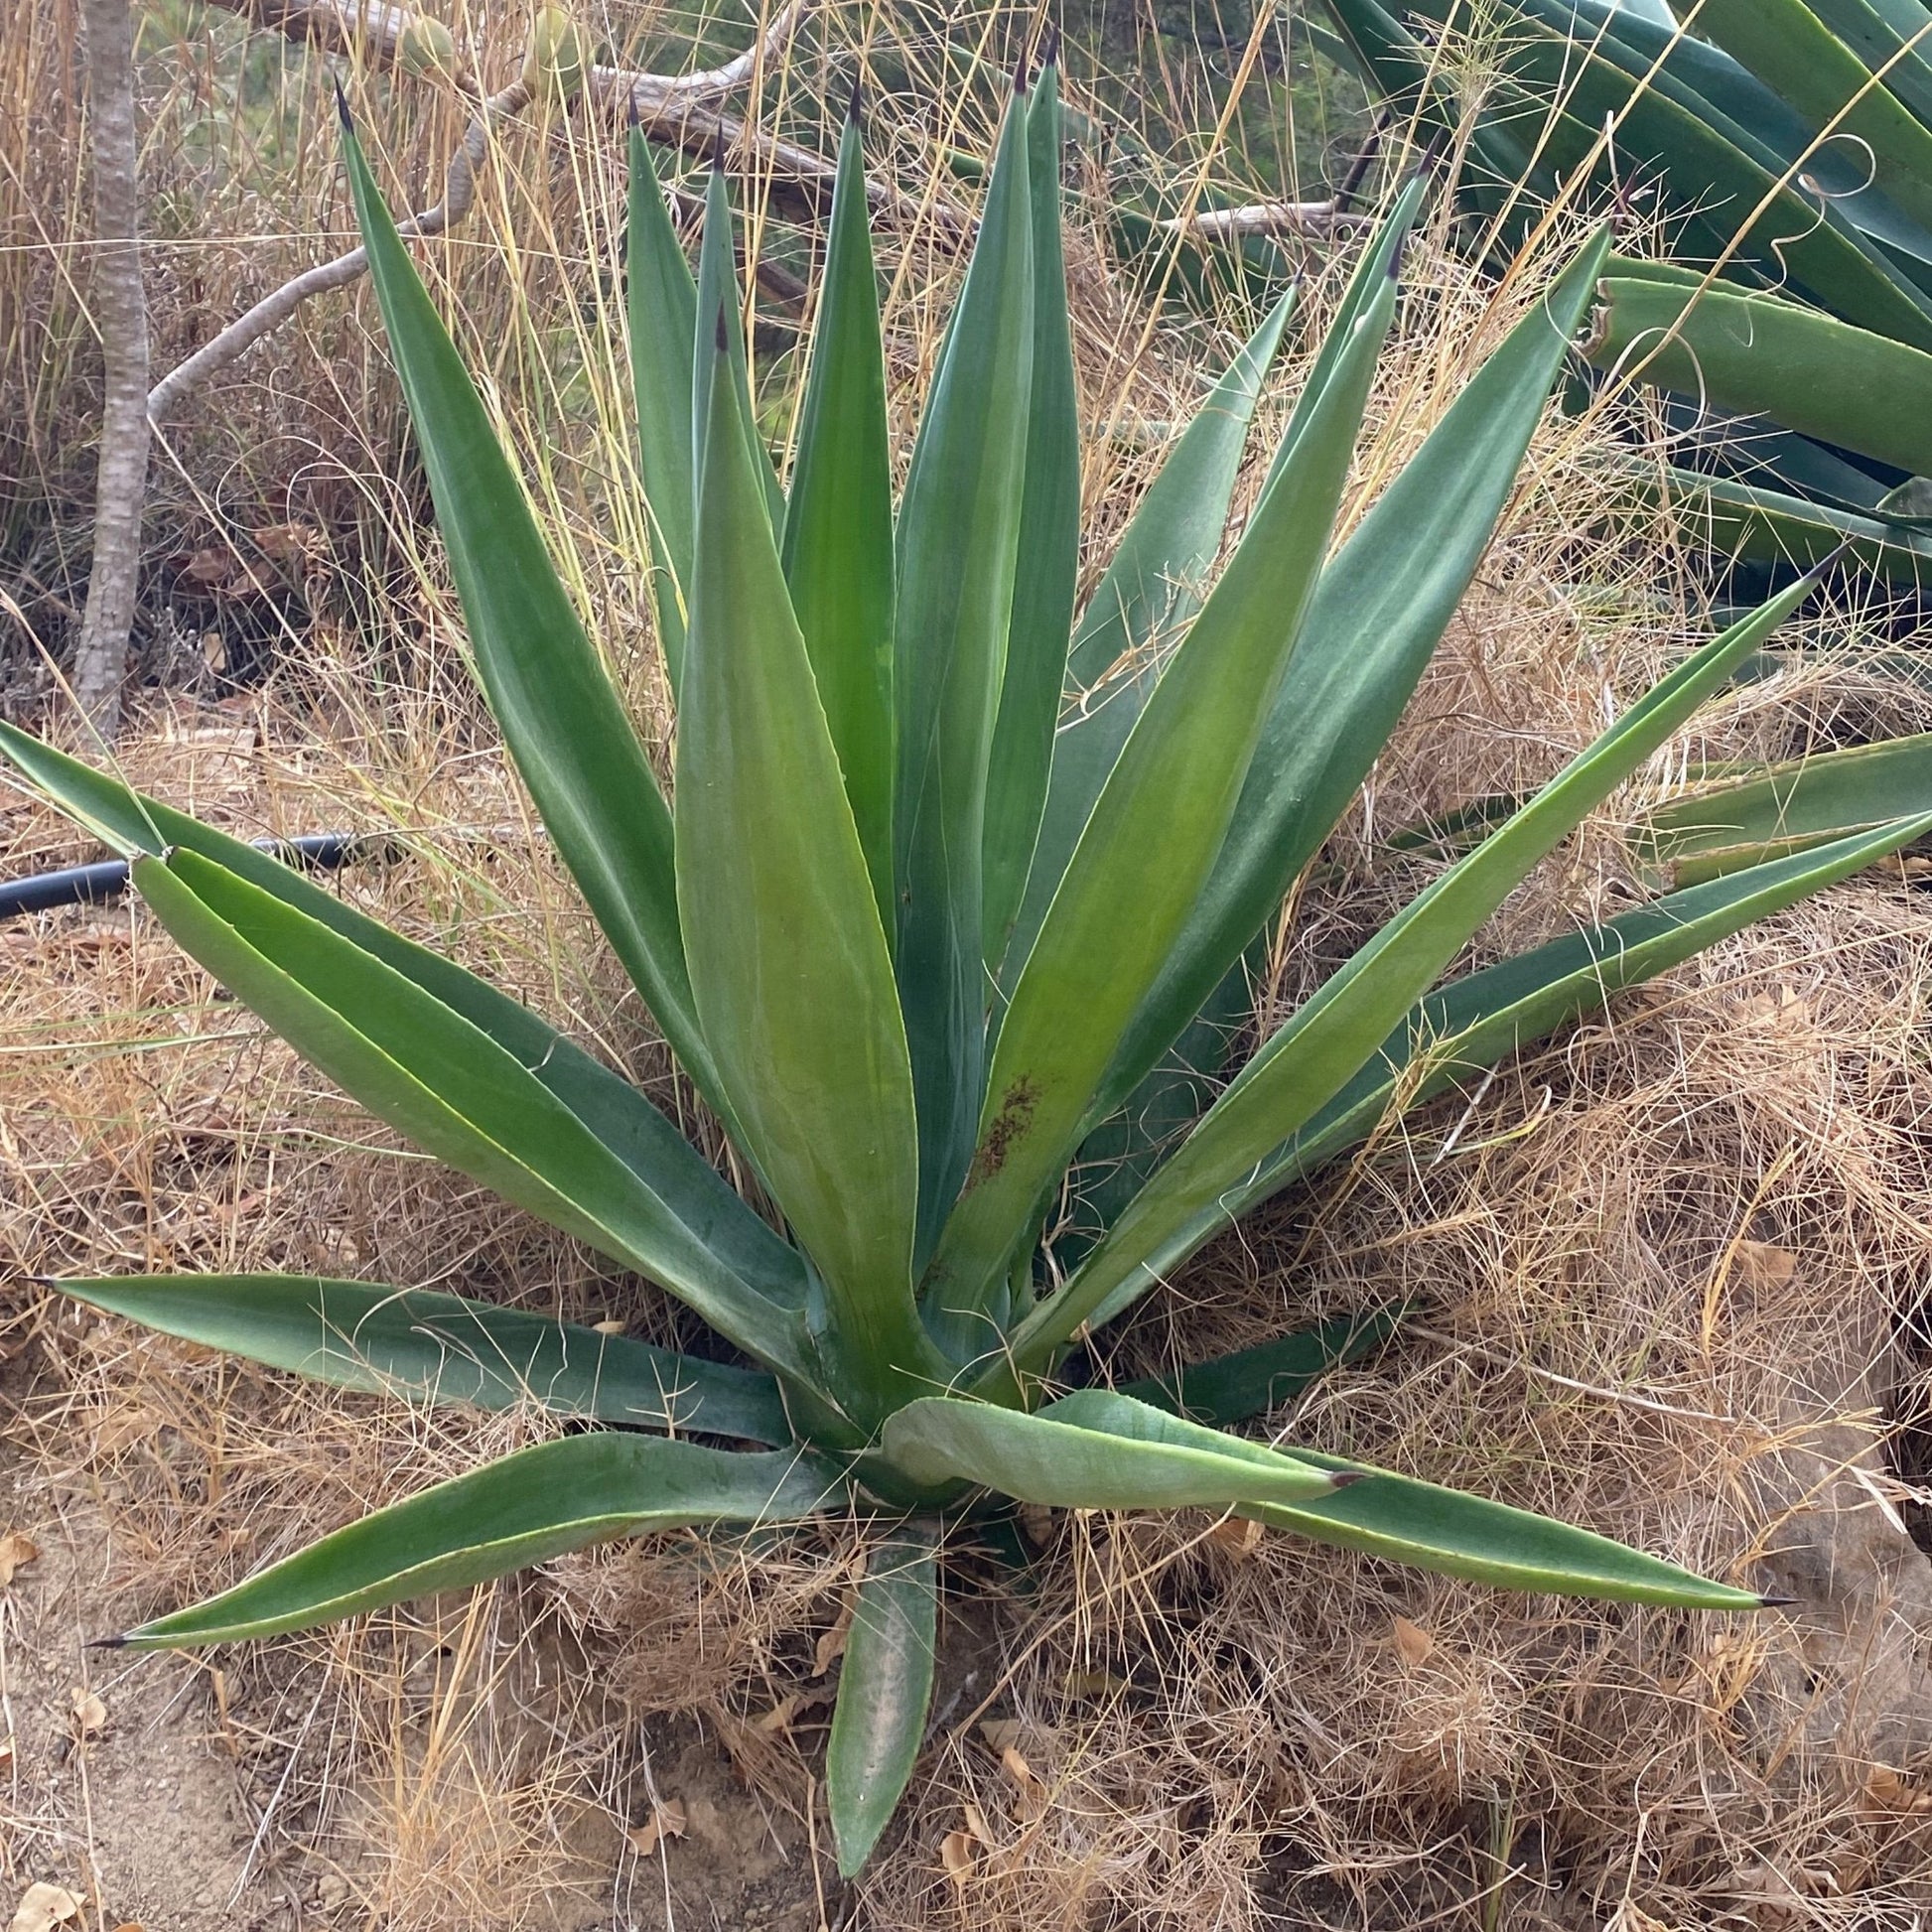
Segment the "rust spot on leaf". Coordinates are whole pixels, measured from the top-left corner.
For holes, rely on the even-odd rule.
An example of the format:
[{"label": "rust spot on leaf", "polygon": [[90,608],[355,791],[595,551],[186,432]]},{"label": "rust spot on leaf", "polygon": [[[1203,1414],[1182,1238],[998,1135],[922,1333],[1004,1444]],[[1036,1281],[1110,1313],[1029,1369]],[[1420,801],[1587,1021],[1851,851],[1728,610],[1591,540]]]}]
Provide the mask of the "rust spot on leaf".
[{"label": "rust spot on leaf", "polygon": [[975,1155],[968,1180],[968,1186],[975,1185],[997,1174],[1003,1168],[1013,1147],[1030,1129],[1038,1098],[1037,1090],[1030,1079],[1024,1075],[1012,1083],[1003,1095],[999,1110],[987,1131]]}]

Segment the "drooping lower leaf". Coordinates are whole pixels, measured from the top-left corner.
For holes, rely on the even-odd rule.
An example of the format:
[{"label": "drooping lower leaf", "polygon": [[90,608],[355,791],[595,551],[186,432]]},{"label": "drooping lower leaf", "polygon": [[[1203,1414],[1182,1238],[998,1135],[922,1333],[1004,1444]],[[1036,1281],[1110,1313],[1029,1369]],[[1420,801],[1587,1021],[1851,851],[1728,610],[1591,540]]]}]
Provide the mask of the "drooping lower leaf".
[{"label": "drooping lower leaf", "polygon": [[826,1760],[826,1792],[840,1873],[849,1879],[863,1867],[909,1782],[922,1741],[935,1676],[938,1580],[936,1528],[930,1524],[910,1523],[870,1547],[847,1634]]},{"label": "drooping lower leaf", "polygon": [[1141,1509],[1229,1504],[1246,1499],[1297,1500],[1332,1492],[1335,1475],[1281,1454],[1258,1466],[1252,1458],[1235,1459],[1197,1442],[1175,1446],[1148,1423],[1162,1413],[1129,1398],[1086,1391],[1036,1415],[951,1397],[918,1398],[894,1414],[885,1425],[880,1446],[887,1460],[916,1481],[935,1484],[961,1479],[1024,1502],[1059,1507]]},{"label": "drooping lower leaf", "polygon": [[531,1403],[551,1412],[639,1428],[694,1431],[780,1446],[792,1438],[776,1383],[767,1375],[681,1355],[636,1339],[454,1295],[307,1276],[211,1274],[61,1279],[53,1283],[64,1295],[167,1334],[344,1389],[424,1396],[433,1401],[507,1410]]},{"label": "drooping lower leaf", "polygon": [[746,1205],[643,1093],[557,1033],[541,1018],[450,960],[354,909],[343,898],[244,841],[207,826],[0,721],[0,751],[35,788],[93,831],[123,857],[159,856],[173,848],[200,855],[408,981],[428,1001],[476,1029],[515,1061],[663,1202],[693,1243],[710,1253],[709,1274],[743,1280],[769,1302],[802,1309],[807,1281],[797,1253]]},{"label": "drooping lower leaf", "polygon": [[164,859],[136,859],[131,869],[135,887],[181,944],[308,1058],[370,1110],[419,1145],[523,1207],[663,1284],[741,1347],[787,1373],[804,1374],[809,1361],[801,1315],[725,1266],[642,1175],[623,1162],[510,1052],[412,981],[281,899],[187,848],[173,848]]},{"label": "drooping lower leaf", "polygon": [[[1299,1504],[1239,1503],[1237,1513],[1311,1539],[1503,1587],[1710,1609],[1756,1609],[1763,1605],[1758,1592],[1716,1583],[1602,1537],[1532,1513],[1297,1447],[1288,1453],[1317,1466],[1362,1477],[1324,1499]],[[1154,1409],[1141,1408],[1138,1420],[1152,1442],[1255,1464],[1258,1473],[1282,1458],[1283,1453]],[[1120,1398],[1085,1390],[1049,1406],[1040,1415],[1086,1421]]]},{"label": "drooping lower leaf", "polygon": [[735,1453],[653,1436],[603,1432],[568,1437],[519,1451],[375,1512],[270,1566],[234,1587],[125,1633],[120,1642],[136,1649],[182,1648],[301,1630],[386,1605],[485,1582],[612,1538],[724,1521],[758,1524],[795,1522],[841,1504],[841,1479],[828,1465],[792,1451]]}]

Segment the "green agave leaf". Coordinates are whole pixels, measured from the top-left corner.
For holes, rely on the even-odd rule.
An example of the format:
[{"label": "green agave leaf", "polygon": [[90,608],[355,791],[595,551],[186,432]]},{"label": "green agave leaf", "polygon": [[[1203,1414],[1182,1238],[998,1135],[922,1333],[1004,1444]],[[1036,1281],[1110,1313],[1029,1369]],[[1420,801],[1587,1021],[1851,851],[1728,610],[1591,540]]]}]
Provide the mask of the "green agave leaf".
[{"label": "green agave leaf", "polygon": [[278,897],[187,848],[172,848],[164,859],[136,858],[130,871],[138,892],[180,943],[309,1060],[409,1139],[522,1207],[660,1282],[735,1343],[772,1366],[802,1377],[810,1361],[800,1314],[737,1275],[687,1226],[641,1174],[624,1163],[511,1053],[407,978]]},{"label": "green agave leaf", "polygon": [[1932,42],[1921,40],[1932,18],[1916,0],[1817,0],[1812,10],[1869,71],[1889,65],[1886,86],[1913,109],[1921,120],[1932,123]]},{"label": "green agave leaf", "polygon": [[[1205,596],[1205,578],[1221,546],[1253,412],[1296,302],[1292,289],[1275,303],[1204,400],[1146,490],[1074,631],[1066,673],[1075,690],[1091,691],[1122,657],[1169,639],[1197,612]],[[1056,883],[1080,826],[1074,825],[1048,883]],[[1088,810],[1099,783],[1086,797]]]},{"label": "green agave leaf", "polygon": [[677,920],[670,815],[647,759],[551,562],[515,474],[498,444],[486,412],[408,257],[352,132],[345,131],[345,148],[354,202],[375,287],[469,629],[473,664],[514,760],[555,843],[605,932],[684,1067],[708,1097],[717,1089],[692,1006]]},{"label": "green agave leaf", "polygon": [[1783,99],[1817,131],[1835,122],[1835,138],[1865,147],[1876,185],[1904,210],[1922,222],[1932,222],[1932,135],[1885,85],[1871,85],[1873,69],[1832,33],[1804,0],[1703,0],[1696,14],[1696,32],[1719,45]]},{"label": "green agave leaf", "polygon": [[952,1397],[922,1397],[888,1418],[880,1444],[886,1459],[915,1481],[935,1483],[958,1478],[1028,1503],[1061,1507],[1143,1510],[1197,1505],[1225,1506],[1241,1500],[1297,1500],[1332,1492],[1339,1463],[1315,1469],[1288,1455],[1275,1456],[1263,1466],[1197,1444],[1173,1445],[1154,1428],[1162,1412],[1124,1397],[1106,1396],[1106,1406],[1066,1407],[1098,1393],[1089,1391],[1035,1415]]},{"label": "green agave leaf", "polygon": [[826,1761],[826,1791],[840,1873],[850,1879],[862,1868],[903,1794],[919,1754],[934,1682],[938,1584],[936,1530],[932,1525],[910,1523],[869,1550],[866,1576],[859,1586],[843,1658]]},{"label": "green agave leaf", "polygon": [[[713,388],[717,375],[725,373],[737,394],[742,432],[751,462],[760,478],[772,529],[783,530],[786,508],[769,451],[759,432],[743,326],[742,296],[734,252],[734,228],[728,182],[720,159],[715,161],[708,181],[704,226],[696,288],[696,316],[701,319],[693,342],[691,419],[695,501],[702,501],[704,465]],[[722,311],[725,318],[727,348],[722,358],[712,352],[711,324]]]},{"label": "green agave leaf", "polygon": [[515,1060],[662,1200],[693,1242],[711,1252],[711,1272],[743,1280],[775,1304],[802,1309],[807,1281],[800,1257],[753,1211],[642,1094],[527,1010],[471,973],[348,906],[343,899],[251,845],[214,830],[0,722],[0,758],[9,759],[31,785],[124,856],[159,856],[173,847],[200,854],[401,976],[431,1000],[476,1028]]},{"label": "green agave leaf", "polygon": [[1708,549],[1748,561],[1813,568],[1834,560],[1857,564],[1893,582],[1913,586],[1932,580],[1932,535],[1878,513],[1862,514],[1735,480],[1672,468],[1662,472],[1631,469],[1628,483],[1633,499],[1648,502],[1667,501],[1698,533]]},{"label": "green agave leaf", "polygon": [[1289,1405],[1323,1375],[1371,1354],[1393,1334],[1406,1309],[1398,1307],[1354,1313],[1158,1377],[1123,1385],[1118,1394],[1216,1430]]},{"label": "green agave leaf", "polygon": [[[1502,1587],[1709,1609],[1755,1609],[1764,1606],[1760,1594],[1707,1580],[1602,1537],[1531,1513],[1296,1447],[1294,1457],[1362,1478],[1323,1499],[1300,1504],[1239,1503],[1236,1513],[1318,1541]],[[1137,1424],[1151,1441],[1270,1467],[1281,1452],[1138,1404]],[[1092,1424],[1122,1397],[1084,1390],[1046,1407],[1040,1415]]]},{"label": "green agave leaf", "polygon": [[1617,261],[1600,285],[1587,354],[1597,368],[1634,370],[1642,379],[1733,413],[1768,416],[1789,428],[1915,474],[1932,473],[1932,355],[1769,295],[1651,276],[1647,264]]},{"label": "green agave leaf", "polygon": [[[694,998],[744,1144],[823,1280],[833,1313],[823,1344],[841,1354],[840,1386],[883,1404],[908,1375],[922,1380],[943,1367],[916,1317],[910,1276],[917,1179],[911,1072],[884,930],[803,637],[792,615],[735,385],[722,368],[711,386],[678,749],[677,877]],[[728,356],[721,317],[715,361]]]},{"label": "green agave leaf", "polygon": [[435,1402],[510,1410],[531,1402],[551,1412],[634,1427],[702,1432],[779,1446],[793,1440],[776,1384],[768,1375],[683,1356],[635,1339],[453,1295],[314,1277],[264,1274],[66,1278],[51,1284],[69,1297],[152,1329],[337,1387],[375,1393],[422,1395]]},{"label": "green agave leaf", "polygon": [[652,594],[659,640],[674,696],[681,679],[695,498],[691,410],[697,303],[696,286],[673,227],[643,133],[634,125],[629,129],[626,246],[626,307],[629,358],[639,446],[640,471],[650,524],[653,564]]},{"label": "green agave leaf", "polygon": [[1121,1037],[1159,971],[1220,848],[1260,730],[1293,649],[1326,550],[1378,354],[1396,304],[1394,278],[1385,274],[1377,298],[1364,306],[1322,391],[1297,412],[1298,460],[1265,495],[1219,584],[1165,669],[1094,809],[1017,984],[998,1039],[973,1167],[925,1281],[928,1308],[946,1314],[940,1340],[976,1350],[991,1339],[972,1320],[1022,1250],[1032,1247],[1045,1193],[1057,1184]]},{"label": "green agave leaf", "polygon": [[1004,674],[990,759],[983,851],[984,940],[987,971],[996,978],[1019,910],[1040,825],[1068,653],[1079,561],[1081,460],[1077,392],[1068,314],[1060,213],[1063,126],[1056,65],[1048,61],[1030,99],[1027,128],[1032,227],[1034,343],[1022,518]]},{"label": "green agave leaf", "polygon": [[913,1068],[919,1135],[919,1236],[915,1261],[921,1266],[970,1161],[986,1068],[982,850],[988,763],[1003,672],[1023,503],[1034,333],[1032,233],[1025,102],[1017,94],[1003,133],[967,276],[949,323],[912,456],[898,520],[894,688],[897,717],[895,872],[898,929],[896,962]]},{"label": "green agave leaf", "polygon": [[1003,985],[1009,996],[1101,790],[1157,679],[1168,648],[1204,603],[1207,574],[1220,547],[1251,417],[1295,303],[1292,289],[1271,310],[1193,418],[1145,494],[1074,633],[1067,673],[1076,690],[1076,708],[1054,740],[1045,804],[1020,914],[1003,962]]},{"label": "green agave leaf", "polygon": [[[1421,1001],[1338,1094],[1300,1130],[1265,1157],[1237,1185],[1145,1259],[1149,1278],[1165,1277],[1216,1231],[1294,1181],[1308,1176],[1367,1138],[1394,1108],[1412,1108],[1545,1036],[1570,1020],[1602,1007],[1616,990],[1650,980],[1723,939],[1868,865],[1927,832],[1932,818],[1897,820],[1881,828],[1668,896],[1636,910],[1467,976]],[[1131,1277],[1102,1301],[1089,1325],[1098,1326],[1129,1308],[1143,1291],[1144,1281]]]},{"label": "green agave leaf", "polygon": [[147,1622],[119,1640],[136,1649],[180,1648],[286,1633],[440,1591],[471,1587],[612,1538],[722,1521],[767,1524],[797,1521],[841,1505],[840,1477],[829,1466],[789,1451],[734,1453],[663,1438],[620,1433],[591,1433],[531,1447],[360,1519],[195,1606]]},{"label": "green agave leaf", "polygon": [[1893,821],[1913,812],[1932,811],[1932,735],[1920,735],[1818,755],[1779,765],[1751,778],[1704,787],[1666,803],[1649,815],[1640,835],[1655,861],[1671,868],[1677,884],[1687,886]]},{"label": "green agave leaf", "polygon": [[1814,588],[1808,577],[1730,628],[1673,671],[1499,830],[1437,880],[1276,1031],[1206,1115],[1190,1139],[1158,1173],[1062,1291],[1037,1308],[1014,1337],[1014,1353],[1025,1367],[1049,1353],[1131,1280],[1149,1281],[1144,1262],[1203,1213],[1216,1214],[1269,1153],[1309,1121],[1368,1061],[1388,1033],[1526,873],[1690,716]]},{"label": "green agave leaf", "polygon": [[1103,1115],[1121,1102],[1224,980],[1330,831],[1380,754],[1470,582],[1510,494],[1551,388],[1591,298],[1609,241],[1603,232],[1584,248],[1536,310],[1512,330],[1323,570],[1297,649],[1261,734],[1226,839],[1186,925],[1117,1053],[1095,1111]]},{"label": "green agave leaf", "polygon": [[[1048,796],[1021,916],[1004,964],[1008,995],[1028,959],[1079,840],[1164,668],[1168,645],[1204,602],[1203,579],[1220,545],[1251,412],[1294,302],[1291,289],[1257,331],[1152,484],[1076,633],[1069,660],[1070,676],[1087,687],[1056,739]],[[1367,302],[1380,291],[1422,206],[1426,182],[1419,176],[1408,184],[1365,252],[1309,374],[1295,415],[1272,461],[1266,486],[1271,486],[1297,443],[1311,400],[1324,392]],[[1183,1015],[1150,1058],[1094,1111],[1109,1114],[1186,1023]],[[1200,989],[1188,1013],[1199,1013],[1212,985]]]},{"label": "green agave leaf", "polygon": [[894,552],[891,459],[876,275],[869,231],[861,126],[856,91],[840,149],[827,255],[782,548],[785,576],[888,936],[894,932],[892,843],[894,764],[893,667]]}]

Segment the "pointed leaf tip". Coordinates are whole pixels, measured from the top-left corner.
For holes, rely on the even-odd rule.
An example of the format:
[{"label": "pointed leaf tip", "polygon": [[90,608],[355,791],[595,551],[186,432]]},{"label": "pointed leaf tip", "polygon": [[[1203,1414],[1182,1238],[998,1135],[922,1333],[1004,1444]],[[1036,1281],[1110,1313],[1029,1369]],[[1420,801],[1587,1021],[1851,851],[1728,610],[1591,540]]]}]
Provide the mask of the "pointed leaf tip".
[{"label": "pointed leaf tip", "polygon": [[352,115],[346,99],[346,95],[340,77],[332,74],[331,78],[334,90],[339,120],[344,132],[351,136],[354,132]]},{"label": "pointed leaf tip", "polygon": [[127,1633],[119,1633],[102,1638],[89,1640],[84,1647],[89,1649],[116,1650],[128,1647],[129,1637]]},{"label": "pointed leaf tip", "polygon": [[713,174],[722,174],[725,168],[726,146],[726,131],[722,115],[715,124],[711,160],[711,167]]},{"label": "pointed leaf tip", "polygon": [[1448,139],[1447,130],[1439,127],[1432,130],[1419,158],[1415,172],[1418,177],[1433,178],[1441,166]]},{"label": "pointed leaf tip", "polygon": [[851,88],[846,117],[849,124],[861,124],[863,120],[864,96],[864,84],[863,75],[855,74]]},{"label": "pointed leaf tip", "polygon": [[627,130],[637,130],[641,123],[635,91],[626,91],[625,102],[625,121]]},{"label": "pointed leaf tip", "polygon": [[1029,53],[1024,44],[1015,65],[1013,87],[1016,97],[1024,97],[1029,90],[1030,78]]},{"label": "pointed leaf tip", "polygon": [[1048,23],[1043,39],[1039,59],[1039,66],[1042,70],[1056,66],[1061,44],[1061,31],[1057,23]]},{"label": "pointed leaf tip", "polygon": [[1761,1593],[1758,1600],[1761,1608],[1786,1608],[1798,1606],[1800,1599],[1791,1595],[1771,1593]]}]

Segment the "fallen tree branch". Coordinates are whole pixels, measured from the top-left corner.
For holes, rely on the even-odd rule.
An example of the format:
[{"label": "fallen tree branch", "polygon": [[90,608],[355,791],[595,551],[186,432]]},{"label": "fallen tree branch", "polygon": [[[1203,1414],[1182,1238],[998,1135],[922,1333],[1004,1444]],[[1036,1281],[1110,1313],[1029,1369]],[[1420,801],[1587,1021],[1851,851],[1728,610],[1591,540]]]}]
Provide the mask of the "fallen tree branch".
[{"label": "fallen tree branch", "polygon": [[[367,250],[359,245],[333,259],[300,273],[261,300],[174,368],[147,395],[148,420],[160,423],[184,397],[281,324],[304,303],[322,293],[346,285],[367,270]],[[491,125],[526,107],[532,94],[529,84],[521,78],[488,99],[473,120],[447,170],[443,196],[436,205],[397,223],[403,237],[427,237],[443,233],[469,211],[475,197],[476,171],[483,161]]]},{"label": "fallen tree branch", "polygon": [[[829,195],[836,166],[809,150],[759,129],[710,104],[749,83],[766,61],[779,54],[806,13],[811,0],[788,0],[753,46],[716,69],[674,76],[597,66],[586,76],[586,91],[609,105],[625,104],[649,136],[696,154],[727,153],[748,165]],[[298,42],[386,64],[399,60],[423,17],[385,0],[216,0],[229,10]],[[190,393],[267,335],[315,295],[344,286],[365,272],[366,254],[359,246],[292,278],[237,318],[157,383],[147,398],[149,420],[159,423]],[[403,236],[423,237],[445,232],[468,212],[491,129],[529,104],[530,88],[520,80],[483,102],[450,164],[439,203],[397,224]],[[925,205],[885,182],[868,181],[867,194],[874,207],[911,221],[926,214],[954,233],[968,232],[969,217],[942,200]],[[474,75],[474,61],[460,54],[458,79]]]},{"label": "fallen tree branch", "polygon": [[1222,241],[1254,236],[1325,237],[1353,231],[1365,225],[1367,217],[1339,209],[1333,201],[1296,203],[1266,202],[1225,209],[1199,209],[1186,218],[1169,218],[1158,225],[1170,232]]}]

